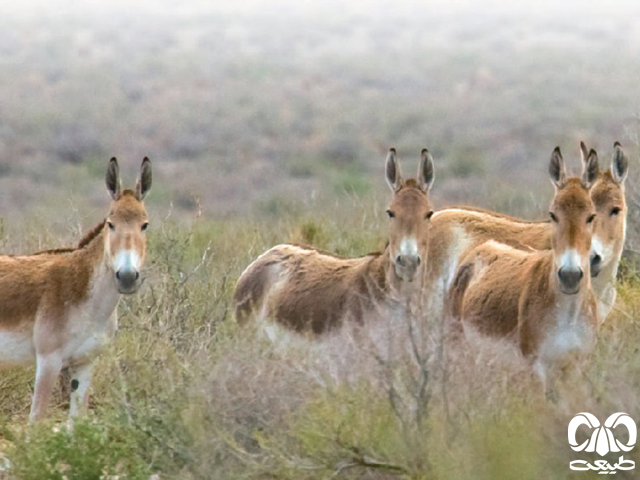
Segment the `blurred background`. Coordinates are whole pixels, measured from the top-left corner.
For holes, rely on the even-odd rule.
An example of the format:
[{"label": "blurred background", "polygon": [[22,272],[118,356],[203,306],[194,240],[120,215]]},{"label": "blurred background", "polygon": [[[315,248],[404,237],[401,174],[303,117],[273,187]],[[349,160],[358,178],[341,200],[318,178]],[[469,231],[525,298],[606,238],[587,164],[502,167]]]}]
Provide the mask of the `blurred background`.
[{"label": "blurred background", "polygon": [[249,218],[292,215],[340,202],[343,197],[388,199],[382,169],[387,148],[397,146],[406,175],[414,173],[421,147],[429,147],[436,161],[437,178],[432,196],[436,206],[470,203],[533,218],[545,211],[552,190],[547,179],[547,160],[554,146],[560,145],[570,166],[578,170],[578,140],[599,151],[602,165],[608,167],[614,140],[619,140],[635,162],[640,106],[640,3],[632,1],[593,2],[403,1],[258,1],[218,2],[30,0],[0,4],[0,214],[5,217],[33,215],[64,223],[60,208],[75,209],[92,224],[104,209],[107,199],[102,180],[109,157],[119,157],[126,181],[132,181],[143,155],[153,160],[155,180],[150,204],[177,217],[199,213],[211,219]]}]

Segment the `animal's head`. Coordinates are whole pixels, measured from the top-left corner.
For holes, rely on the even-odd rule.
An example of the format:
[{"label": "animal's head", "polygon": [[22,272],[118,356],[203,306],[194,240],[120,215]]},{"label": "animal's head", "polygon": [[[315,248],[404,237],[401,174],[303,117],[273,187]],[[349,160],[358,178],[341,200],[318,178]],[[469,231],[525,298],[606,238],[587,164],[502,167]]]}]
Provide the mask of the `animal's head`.
[{"label": "animal's head", "polygon": [[[596,210],[596,216],[591,247],[591,277],[597,276],[601,269],[613,263],[617,264],[623,247],[626,230],[626,221],[627,207],[625,199],[624,183],[628,173],[628,161],[620,145],[617,141],[614,145],[614,152],[611,167],[606,172],[601,172],[591,190],[591,197]],[[580,146],[584,162],[588,157],[586,146],[581,142]]]},{"label": "animal's head", "polygon": [[402,280],[412,282],[425,265],[428,244],[429,222],[433,213],[428,197],[428,193],[434,179],[434,165],[432,157],[426,149],[423,150],[419,164],[417,179],[403,179],[399,163],[396,158],[396,150],[391,148],[386,160],[385,172],[387,182],[393,192],[393,198],[386,212],[389,217],[390,225],[389,245],[388,250],[397,277]]},{"label": "animal's head", "polygon": [[151,162],[145,157],[141,164],[140,173],[134,190],[122,190],[118,163],[116,158],[111,158],[106,176],[106,186],[112,198],[110,210],[106,219],[105,234],[105,243],[106,261],[113,271],[118,291],[123,294],[135,293],[143,282],[140,274],[146,255],[146,231],[149,224],[146,209],[142,201],[151,188],[152,178]]},{"label": "animal's head", "polygon": [[561,291],[566,294],[577,294],[590,273],[590,250],[596,211],[590,196],[590,191],[599,175],[597,153],[592,149],[583,163],[583,171],[580,178],[575,177],[567,178],[565,166],[559,147],[556,147],[551,156],[549,167],[549,174],[555,189],[555,194],[551,204],[549,213],[552,223],[552,244],[554,263]]}]

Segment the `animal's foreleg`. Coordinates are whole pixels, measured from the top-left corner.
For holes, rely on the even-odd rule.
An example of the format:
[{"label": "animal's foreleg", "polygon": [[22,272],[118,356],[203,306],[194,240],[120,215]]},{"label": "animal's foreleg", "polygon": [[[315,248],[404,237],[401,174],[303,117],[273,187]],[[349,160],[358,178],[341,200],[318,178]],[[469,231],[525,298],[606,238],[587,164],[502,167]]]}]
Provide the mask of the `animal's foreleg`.
[{"label": "animal's foreleg", "polygon": [[533,370],[536,376],[540,383],[540,390],[546,400],[554,402],[557,394],[554,383],[553,375],[549,375],[548,366],[542,360],[538,358],[533,363]]},{"label": "animal's foreleg", "polygon": [[89,388],[91,384],[93,364],[89,362],[84,364],[76,366],[71,369],[71,383],[70,406],[69,416],[71,419],[86,411],[88,404],[88,398]]},{"label": "animal's foreleg", "polygon": [[30,415],[30,421],[35,421],[40,419],[46,414],[46,410],[50,402],[52,392],[62,367],[62,357],[56,352],[44,355],[37,355],[36,361],[37,361],[35,386]]}]

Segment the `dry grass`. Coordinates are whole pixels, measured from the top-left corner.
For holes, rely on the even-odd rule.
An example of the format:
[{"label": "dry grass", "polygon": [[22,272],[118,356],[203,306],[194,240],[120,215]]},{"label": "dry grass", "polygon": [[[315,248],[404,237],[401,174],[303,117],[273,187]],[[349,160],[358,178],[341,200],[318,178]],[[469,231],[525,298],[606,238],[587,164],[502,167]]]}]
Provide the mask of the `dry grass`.
[{"label": "dry grass", "polygon": [[[0,432],[3,451],[13,464],[13,478],[83,478],[82,473],[99,471],[122,478],[147,478],[153,474],[177,479],[238,478],[314,479],[319,478],[440,478],[571,478],[567,462],[577,458],[566,442],[566,426],[574,413],[589,410],[601,419],[618,410],[640,419],[640,363],[637,359],[640,340],[638,280],[630,275],[620,283],[618,307],[602,329],[596,349],[583,373],[562,386],[563,407],[545,403],[527,366],[505,346],[475,342],[439,350],[439,325],[426,322],[419,313],[409,324],[405,317],[371,319],[366,334],[338,335],[312,347],[299,338],[286,347],[266,341],[259,328],[238,329],[230,312],[230,300],[235,280],[250,258],[282,239],[302,241],[351,256],[379,245],[380,227],[372,217],[354,226],[344,216],[364,217],[357,203],[329,217],[317,214],[314,220],[303,217],[268,224],[212,223],[197,219],[189,226],[157,221],[150,235],[150,259],[144,291],[120,304],[121,326],[116,339],[100,358],[93,390],[91,414],[78,433],[70,435],[56,427],[66,416],[66,405],[61,396],[49,422],[24,430],[34,370],[18,369],[3,372]],[[635,451],[630,458],[640,461]]]}]

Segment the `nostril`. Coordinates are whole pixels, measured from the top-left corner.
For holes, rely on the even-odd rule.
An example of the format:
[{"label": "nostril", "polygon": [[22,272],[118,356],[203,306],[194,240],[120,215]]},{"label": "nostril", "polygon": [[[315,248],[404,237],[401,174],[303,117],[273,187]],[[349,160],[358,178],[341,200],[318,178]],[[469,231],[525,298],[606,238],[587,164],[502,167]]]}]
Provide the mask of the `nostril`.
[{"label": "nostril", "polygon": [[396,258],[396,264],[397,264],[401,266],[403,265],[402,256],[400,255],[399,254]]},{"label": "nostril", "polygon": [[419,255],[416,260],[418,266],[419,265],[421,264],[421,258]]},{"label": "nostril", "polygon": [[115,273],[117,279],[120,280],[120,272],[118,271],[117,270],[116,275]]},{"label": "nostril", "polygon": [[135,279],[138,280],[140,275],[138,271],[136,271],[135,274]]},{"label": "nostril", "polygon": [[563,284],[568,285],[576,285],[583,279],[584,273],[582,269],[572,270],[560,269],[558,272],[558,277]]}]

